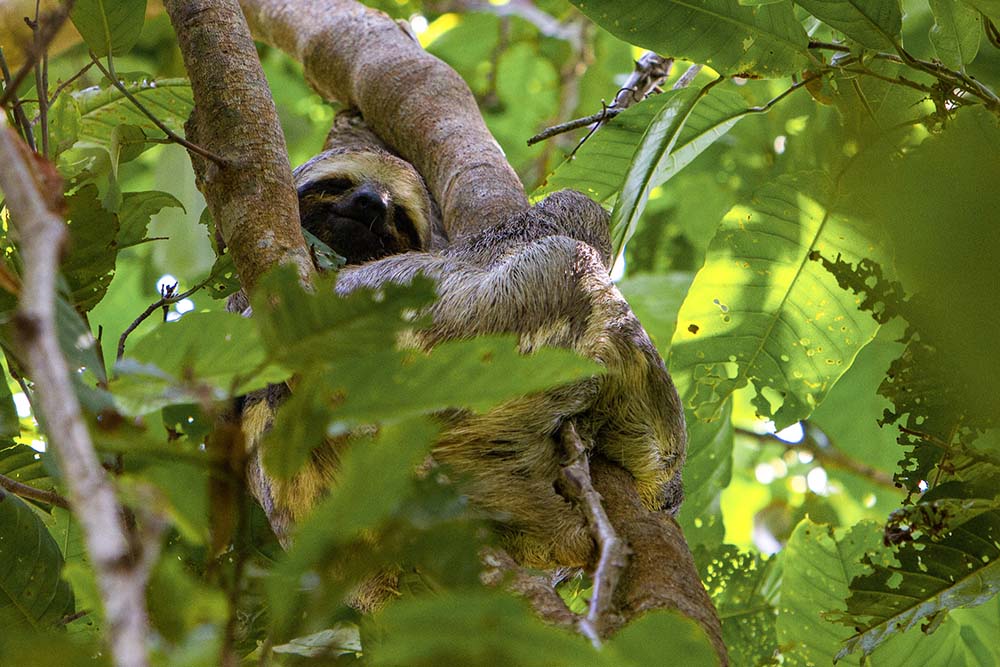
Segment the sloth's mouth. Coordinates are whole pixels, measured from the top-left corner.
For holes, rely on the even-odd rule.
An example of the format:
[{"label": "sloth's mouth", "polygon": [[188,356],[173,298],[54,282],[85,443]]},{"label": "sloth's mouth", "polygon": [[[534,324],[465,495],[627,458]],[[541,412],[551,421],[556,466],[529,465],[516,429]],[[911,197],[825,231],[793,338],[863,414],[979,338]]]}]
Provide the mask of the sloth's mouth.
[{"label": "sloth's mouth", "polygon": [[368,222],[349,217],[336,216],[327,218],[324,223],[308,230],[338,254],[346,258],[348,264],[358,264],[402,251],[399,241],[385,226],[381,219]]}]

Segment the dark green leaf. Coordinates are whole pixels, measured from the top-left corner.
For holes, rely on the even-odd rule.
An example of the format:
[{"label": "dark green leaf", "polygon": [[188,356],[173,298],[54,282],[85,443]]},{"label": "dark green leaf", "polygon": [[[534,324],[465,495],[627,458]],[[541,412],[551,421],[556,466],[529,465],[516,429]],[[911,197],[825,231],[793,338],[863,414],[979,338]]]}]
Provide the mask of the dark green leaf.
[{"label": "dark green leaf", "polygon": [[20,425],[19,418],[10,388],[8,378],[4,368],[0,365],[0,443],[6,440],[15,438],[20,435]]},{"label": "dark green leaf", "polygon": [[708,65],[721,74],[774,77],[804,69],[813,61],[807,49],[808,37],[796,18],[790,4],[786,2],[758,7],[745,7],[729,0],[637,0],[630,2],[615,0],[573,0],[574,4],[597,23],[621,39],[664,55]]},{"label": "dark green leaf", "polygon": [[840,31],[863,46],[873,49],[892,51],[899,38],[902,22],[902,16],[899,0],[796,0],[794,1],[823,22]]},{"label": "dark green leaf", "polygon": [[1000,589],[1000,512],[993,511],[981,515],[961,525],[945,538],[939,541],[922,538],[912,543],[904,543],[897,553],[898,565],[875,565],[873,573],[855,578],[850,584],[851,594],[847,601],[847,611],[842,622],[855,628],[856,632],[849,640],[840,655],[860,649],[866,656],[893,635],[914,628],[924,620],[957,608],[980,605],[994,597]]},{"label": "dark green leaf", "polygon": [[79,0],[72,5],[71,19],[91,50],[100,57],[110,54],[117,56],[126,54],[137,42],[144,22],[146,7],[146,0]]},{"label": "dark green leaf", "polygon": [[67,198],[68,212],[67,219],[70,247],[63,260],[61,268],[72,292],[73,303],[79,311],[88,311],[102,299],[112,279],[118,250],[116,240],[119,230],[118,217],[104,209],[97,197],[97,189],[93,184],[88,184]]},{"label": "dark green leaf", "polygon": [[54,625],[74,609],[73,594],[68,584],[60,578],[63,561],[59,549],[37,514],[20,499],[4,490],[0,490],[0,622],[4,626],[4,635],[22,633],[26,627],[35,629]]},{"label": "dark green leaf", "polygon": [[[719,664],[719,660],[703,629],[693,620],[673,611],[659,610],[644,615],[632,622],[611,639],[601,653],[607,653],[608,663],[621,666],[644,667],[671,662],[675,655],[685,667],[711,667]],[[597,665],[594,661],[579,664]],[[620,657],[616,659],[611,652],[617,652]],[[669,645],[666,645],[665,638],[669,638]]]}]

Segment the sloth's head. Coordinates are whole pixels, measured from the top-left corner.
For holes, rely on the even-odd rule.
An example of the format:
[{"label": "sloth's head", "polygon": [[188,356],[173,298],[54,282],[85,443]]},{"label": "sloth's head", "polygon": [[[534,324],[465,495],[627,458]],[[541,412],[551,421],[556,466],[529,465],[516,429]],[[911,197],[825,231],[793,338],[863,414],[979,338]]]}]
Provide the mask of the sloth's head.
[{"label": "sloth's head", "polygon": [[309,160],[294,171],[295,183],[298,190],[301,226],[348,260],[348,264],[356,264],[393,254],[430,248],[433,219],[432,205],[421,177],[409,163],[385,151],[376,149],[333,148]]}]

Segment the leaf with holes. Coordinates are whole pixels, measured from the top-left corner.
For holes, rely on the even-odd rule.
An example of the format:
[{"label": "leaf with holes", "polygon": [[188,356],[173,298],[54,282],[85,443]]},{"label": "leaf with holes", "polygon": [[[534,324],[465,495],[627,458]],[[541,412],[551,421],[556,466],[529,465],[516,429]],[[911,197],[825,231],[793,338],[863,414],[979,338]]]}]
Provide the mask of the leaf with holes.
[{"label": "leaf with holes", "polygon": [[621,39],[664,55],[708,65],[721,74],[774,77],[805,69],[813,60],[808,51],[808,38],[789,3],[772,4],[756,7],[743,6],[731,0],[632,0],[626,3],[619,0],[571,0],[577,7],[597,23]]},{"label": "leaf with holes", "polygon": [[837,658],[861,648],[866,656],[892,636],[915,627],[926,619],[934,619],[951,610],[984,604],[1000,592],[1000,511],[991,511],[964,523],[942,540],[922,538],[902,545],[897,553],[898,565],[875,565],[872,573],[854,579],[850,585],[851,595],[847,600],[847,613],[837,616],[838,620],[857,629]]},{"label": "leaf with holes", "polygon": [[774,420],[779,429],[806,418],[850,365],[860,349],[872,339],[878,328],[870,315],[857,309],[861,298],[842,289],[816,258],[841,256],[848,261],[882,256],[867,227],[855,220],[844,218],[822,203],[831,187],[821,175],[809,174],[782,178],[760,189],[749,206],[736,206],[725,216],[679,314],[670,357],[670,369],[685,403],[699,419],[713,420],[730,394],[751,382],[757,392],[753,403],[761,416]]}]

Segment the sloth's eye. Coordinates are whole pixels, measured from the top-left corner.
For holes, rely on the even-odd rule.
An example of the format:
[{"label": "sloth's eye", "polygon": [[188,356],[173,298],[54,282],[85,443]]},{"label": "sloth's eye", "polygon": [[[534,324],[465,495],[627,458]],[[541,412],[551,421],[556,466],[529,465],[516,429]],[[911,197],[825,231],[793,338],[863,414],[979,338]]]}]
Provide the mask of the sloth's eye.
[{"label": "sloth's eye", "polygon": [[399,207],[394,207],[395,214],[394,219],[397,230],[402,234],[406,236],[410,243],[410,247],[416,249],[421,247],[421,239],[414,223],[407,211]]},{"label": "sloth's eye", "polygon": [[353,187],[354,183],[349,178],[330,178],[322,180],[311,182],[299,187],[298,191],[298,195],[300,199],[308,197],[321,197],[324,195],[339,195]]}]

